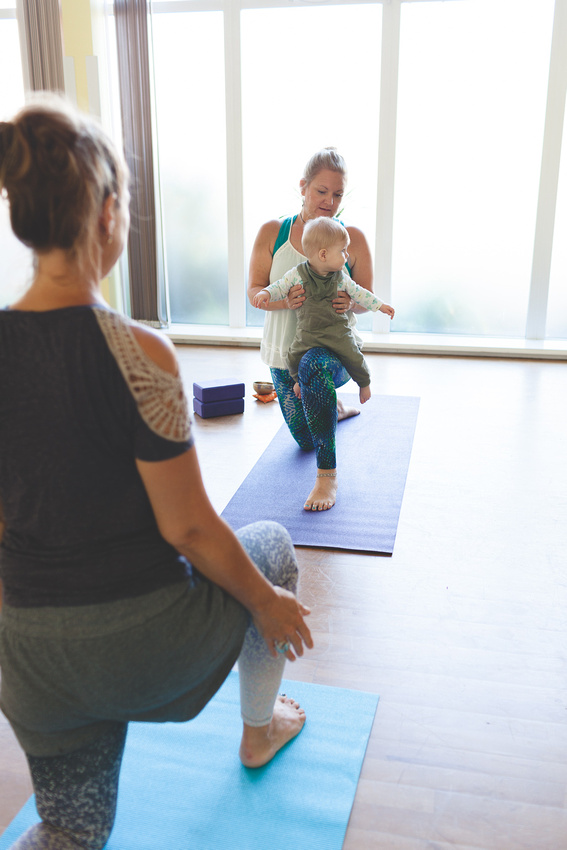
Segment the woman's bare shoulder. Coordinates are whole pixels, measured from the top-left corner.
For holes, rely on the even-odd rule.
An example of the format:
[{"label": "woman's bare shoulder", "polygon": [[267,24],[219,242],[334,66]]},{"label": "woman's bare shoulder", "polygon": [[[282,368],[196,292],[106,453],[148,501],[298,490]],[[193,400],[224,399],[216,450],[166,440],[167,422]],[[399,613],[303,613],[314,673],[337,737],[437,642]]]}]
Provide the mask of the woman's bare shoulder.
[{"label": "woman's bare shoulder", "polygon": [[352,225],[345,225],[346,229],[349,234],[350,239],[352,243],[360,245],[367,245],[367,240],[365,235],[363,231],[359,228]]},{"label": "woman's bare shoulder", "polygon": [[273,249],[282,223],[280,220],[275,219],[264,223],[259,230],[256,239],[256,246],[260,245],[265,247],[269,247],[270,251]]},{"label": "woman's bare shoulder", "polygon": [[161,332],[145,325],[139,324],[135,324],[132,329],[135,337],[138,343],[147,356],[159,367],[165,371],[177,376],[179,369],[175,349],[172,342]]}]

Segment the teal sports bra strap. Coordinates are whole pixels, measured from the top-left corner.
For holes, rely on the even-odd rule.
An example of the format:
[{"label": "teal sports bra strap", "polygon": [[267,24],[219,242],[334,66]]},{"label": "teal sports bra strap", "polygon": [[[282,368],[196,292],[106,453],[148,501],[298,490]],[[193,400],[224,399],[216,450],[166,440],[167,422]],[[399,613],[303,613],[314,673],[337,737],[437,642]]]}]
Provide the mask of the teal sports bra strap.
[{"label": "teal sports bra strap", "polygon": [[[288,240],[291,228],[291,227],[297,216],[297,215],[286,218],[282,221],[274,247],[272,256],[274,256],[282,245]],[[346,266],[347,274],[352,277],[351,269],[347,260]]]},{"label": "teal sports bra strap", "polygon": [[272,256],[274,256],[280,247],[288,240],[291,228],[291,227],[297,216],[292,216],[283,220],[275,243]]}]

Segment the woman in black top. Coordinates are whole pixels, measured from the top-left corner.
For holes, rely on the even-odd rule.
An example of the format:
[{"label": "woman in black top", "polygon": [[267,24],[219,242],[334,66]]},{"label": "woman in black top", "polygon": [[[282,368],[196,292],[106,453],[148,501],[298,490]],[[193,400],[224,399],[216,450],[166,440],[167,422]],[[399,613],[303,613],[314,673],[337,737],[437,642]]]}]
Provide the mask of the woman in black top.
[{"label": "woman in black top", "polygon": [[11,122],[0,123],[0,188],[9,201],[13,233],[35,253],[35,274],[28,292],[0,314],[0,505],[5,516],[0,565],[4,599],[0,622],[1,706],[28,757],[41,821],[17,841],[13,848],[103,848],[111,831],[127,722],[135,720],[187,720],[196,715],[221,685],[238,657],[243,725],[240,756],[245,766],[261,766],[302,729],[306,715],[294,700],[277,694],[286,657],[291,661],[313,642],[304,618],[310,611],[296,600],[297,565],[288,533],[275,523],[257,523],[234,534],[214,511],[203,487],[174,349],[166,337],[111,310],[101,295],[100,284],[121,254],[129,228],[126,164],[97,124],[73,112],[59,100],[42,100],[25,107]]}]

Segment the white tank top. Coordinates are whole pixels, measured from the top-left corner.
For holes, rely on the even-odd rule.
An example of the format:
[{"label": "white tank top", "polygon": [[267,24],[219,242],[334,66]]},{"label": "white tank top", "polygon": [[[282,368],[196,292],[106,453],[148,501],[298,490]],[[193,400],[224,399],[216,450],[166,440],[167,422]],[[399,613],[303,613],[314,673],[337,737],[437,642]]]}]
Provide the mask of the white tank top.
[{"label": "white tank top", "polygon": [[[260,349],[262,361],[270,367],[283,369],[287,368],[285,357],[295,336],[297,321],[296,310],[283,309],[274,311],[266,312],[263,336]],[[288,235],[287,240],[278,248],[273,257],[269,282],[272,283],[282,278],[286,272],[305,261],[306,257],[294,248]]]}]

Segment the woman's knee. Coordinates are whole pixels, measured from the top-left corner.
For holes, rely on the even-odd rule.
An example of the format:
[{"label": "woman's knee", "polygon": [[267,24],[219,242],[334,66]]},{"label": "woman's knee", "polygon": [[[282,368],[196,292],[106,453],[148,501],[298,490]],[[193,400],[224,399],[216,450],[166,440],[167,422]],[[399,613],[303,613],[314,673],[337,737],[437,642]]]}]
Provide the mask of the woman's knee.
[{"label": "woman's knee", "polygon": [[350,380],[350,376],[339,359],[330,350],[323,348],[312,348],[301,359],[298,370],[298,374],[300,385],[307,388],[323,385],[327,387],[333,395],[334,390]]},{"label": "woman's knee", "polygon": [[272,584],[283,587],[294,592],[297,586],[298,568],[294,547],[289,534],[285,528],[278,523],[271,521],[260,521],[244,527],[237,532],[237,537],[256,565]]},{"label": "woman's knee", "polygon": [[313,379],[321,376],[321,372],[325,370],[329,356],[329,352],[325,349],[319,348],[313,348],[306,352],[301,359],[298,369],[298,375],[300,384],[310,384]]}]

